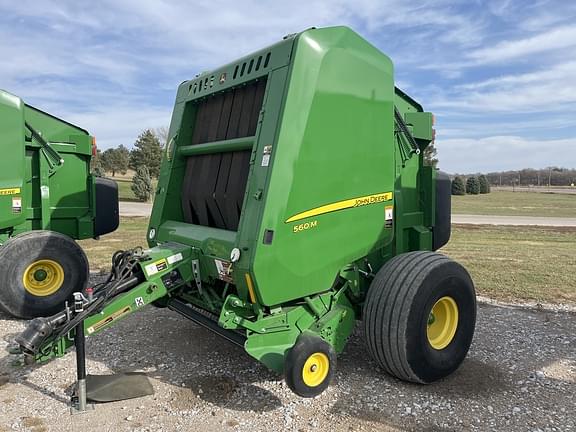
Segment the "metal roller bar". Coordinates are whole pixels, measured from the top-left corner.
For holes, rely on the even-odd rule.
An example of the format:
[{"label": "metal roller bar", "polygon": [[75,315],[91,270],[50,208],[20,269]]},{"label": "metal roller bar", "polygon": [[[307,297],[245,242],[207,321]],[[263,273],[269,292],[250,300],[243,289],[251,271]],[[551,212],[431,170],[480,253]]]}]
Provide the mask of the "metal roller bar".
[{"label": "metal roller bar", "polygon": [[254,136],[246,137],[229,140],[225,140],[193,145],[183,146],[179,148],[179,154],[183,156],[189,156],[237,151],[244,150],[250,150],[254,143]]}]

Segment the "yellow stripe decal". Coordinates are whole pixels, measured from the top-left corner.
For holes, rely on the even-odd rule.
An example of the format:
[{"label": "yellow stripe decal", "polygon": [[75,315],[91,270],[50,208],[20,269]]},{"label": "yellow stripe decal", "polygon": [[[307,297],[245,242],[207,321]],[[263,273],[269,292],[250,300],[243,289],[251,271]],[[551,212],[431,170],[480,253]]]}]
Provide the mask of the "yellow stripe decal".
[{"label": "yellow stripe decal", "polygon": [[248,288],[250,299],[253,304],[257,303],[256,302],[256,299],[254,291],[253,283],[249,273],[246,273],[245,276],[246,281]]},{"label": "yellow stripe decal", "polygon": [[348,199],[325,205],[296,214],[286,220],[286,223],[294,222],[299,220],[324,214],[341,210],[358,207],[390,201],[393,199],[393,192],[385,192]]},{"label": "yellow stripe decal", "polygon": [[3,188],[5,189],[0,189],[0,196],[7,195],[14,195],[22,193],[20,188]]},{"label": "yellow stripe decal", "polygon": [[114,321],[131,312],[131,306],[125,306],[124,308],[117,311],[113,313],[109,316],[99,321],[91,326],[87,330],[88,334],[92,334],[100,330],[104,327],[110,324]]}]

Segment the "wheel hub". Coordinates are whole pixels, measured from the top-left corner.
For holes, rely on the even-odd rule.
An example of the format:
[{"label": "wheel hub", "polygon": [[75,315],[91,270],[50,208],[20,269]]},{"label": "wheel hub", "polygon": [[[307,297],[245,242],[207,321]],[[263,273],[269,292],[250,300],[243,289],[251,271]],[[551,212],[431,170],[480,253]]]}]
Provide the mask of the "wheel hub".
[{"label": "wheel hub", "polygon": [[22,280],[25,290],[33,295],[42,297],[51,295],[60,289],[64,281],[64,271],[61,265],[55,261],[47,259],[41,259],[29,265],[24,272]]},{"label": "wheel hub", "polygon": [[429,314],[427,325],[427,338],[430,345],[437,350],[442,350],[450,344],[455,336],[458,325],[458,306],[452,297],[446,296],[439,299],[433,306]]},{"label": "wheel hub", "polygon": [[329,370],[329,359],[327,355],[321,352],[318,352],[311,355],[308,358],[305,363],[302,372],[302,378],[305,384],[310,387],[315,387],[321,384],[327,377]]}]

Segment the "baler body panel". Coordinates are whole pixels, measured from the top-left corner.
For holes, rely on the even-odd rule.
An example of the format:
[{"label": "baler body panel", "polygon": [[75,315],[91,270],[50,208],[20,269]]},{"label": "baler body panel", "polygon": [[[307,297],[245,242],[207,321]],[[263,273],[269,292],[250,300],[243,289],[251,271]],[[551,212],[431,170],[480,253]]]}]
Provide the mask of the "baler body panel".
[{"label": "baler body panel", "polygon": [[239,247],[243,252],[234,272],[229,277],[244,296],[249,296],[244,275],[249,270],[251,252],[257,240],[262,209],[262,192],[266,187],[269,167],[255,160],[275,142],[293,42],[293,37],[279,43],[180,85],[170,127],[169,140],[162,166],[148,233],[155,232],[154,236],[147,236],[150,247],[165,242],[177,242],[194,248],[200,263],[201,277],[204,282],[211,283],[222,277],[216,262],[229,262],[232,248]]},{"label": "baler body panel", "polygon": [[[297,38],[277,141],[272,148],[271,171],[258,238],[255,243],[254,266],[255,284],[259,299],[265,305],[277,304],[328,290],[342,267],[389,243],[393,235],[392,226],[386,227],[385,207],[392,207],[394,186],[393,111],[394,96],[393,67],[390,59],[349,29],[337,28],[306,31]],[[263,241],[266,230],[273,232],[271,244]]]},{"label": "baler body panel", "polygon": [[0,90],[0,128],[3,132],[3,154],[0,160],[0,202],[0,231],[24,223],[25,215],[22,209],[27,203],[25,192],[24,174],[25,170],[25,149],[23,145],[24,139],[24,112],[25,106],[20,98]]},{"label": "baler body panel", "polygon": [[[340,273],[348,266],[367,257],[378,267],[395,254],[431,245],[430,225],[434,217],[424,213],[420,203],[421,185],[433,179],[423,177],[421,157],[402,158],[399,153],[394,118],[395,103],[402,114],[416,114],[410,127],[426,135],[426,117],[417,103],[394,87],[393,65],[388,57],[348,28],[334,27],[323,29],[312,29],[289,37],[270,47],[181,84],[178,91],[149,229],[148,244],[152,246],[167,242],[179,242],[195,249],[200,263],[202,281],[211,284],[217,278],[232,282],[243,300],[250,297],[246,274],[253,280],[252,300],[266,306],[272,306],[329,290]],[[232,248],[242,251],[233,271],[223,277],[218,273],[219,263],[229,264]],[[402,211],[404,221],[396,225],[394,213]],[[423,136],[418,139],[424,147],[429,141]]]}]

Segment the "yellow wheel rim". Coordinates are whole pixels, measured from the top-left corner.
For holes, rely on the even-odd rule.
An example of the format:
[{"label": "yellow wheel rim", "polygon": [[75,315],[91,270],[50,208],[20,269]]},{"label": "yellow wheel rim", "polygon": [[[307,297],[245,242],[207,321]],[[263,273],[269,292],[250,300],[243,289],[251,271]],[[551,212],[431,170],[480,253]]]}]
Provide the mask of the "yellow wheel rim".
[{"label": "yellow wheel rim", "polygon": [[64,279],[64,271],[61,265],[55,261],[47,259],[43,259],[34,262],[27,267],[23,275],[23,283],[24,287],[30,294],[41,297],[48,296],[59,290],[63,283]]},{"label": "yellow wheel rim", "polygon": [[452,297],[446,296],[439,299],[433,306],[429,315],[427,329],[427,335],[428,341],[433,348],[440,351],[450,344],[453,339],[457,329],[459,313],[457,304]]},{"label": "yellow wheel rim", "polygon": [[303,368],[302,373],[303,382],[310,387],[315,387],[321,384],[326,378],[328,374],[330,365],[328,356],[320,351],[311,355],[306,361]]}]

